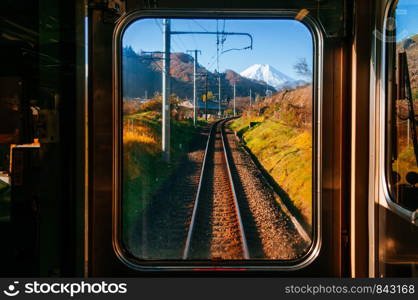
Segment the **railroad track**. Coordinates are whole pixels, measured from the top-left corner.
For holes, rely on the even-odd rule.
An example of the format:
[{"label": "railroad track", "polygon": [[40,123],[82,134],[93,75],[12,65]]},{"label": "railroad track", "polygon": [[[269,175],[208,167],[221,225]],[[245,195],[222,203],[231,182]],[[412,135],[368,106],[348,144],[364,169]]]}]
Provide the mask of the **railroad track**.
[{"label": "railroad track", "polygon": [[231,173],[229,149],[224,131],[224,124],[229,119],[224,119],[213,124],[209,134],[206,146],[197,193],[195,199],[193,209],[183,253],[183,259],[210,259],[215,260],[220,259],[225,260],[232,259],[250,259],[250,254],[248,248],[246,236],[236,193],[233,177]]}]

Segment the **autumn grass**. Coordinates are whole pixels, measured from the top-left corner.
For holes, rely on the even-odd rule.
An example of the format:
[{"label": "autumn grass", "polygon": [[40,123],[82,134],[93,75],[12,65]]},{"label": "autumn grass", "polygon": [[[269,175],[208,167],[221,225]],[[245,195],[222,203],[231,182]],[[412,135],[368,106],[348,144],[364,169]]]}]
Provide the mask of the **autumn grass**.
[{"label": "autumn grass", "polygon": [[184,156],[187,154],[189,145],[198,132],[200,126],[204,125],[203,121],[198,122],[198,127],[194,127],[191,121],[178,121],[172,120],[171,125],[171,159],[169,163],[163,159],[161,147],[161,113],[153,111],[148,111],[130,115],[124,116],[123,143],[123,200],[122,204],[123,216],[122,220],[123,226],[122,238],[126,245],[127,249],[133,250],[140,246],[135,243],[132,234],[134,227],[142,220],[144,210],[150,205],[151,197],[168,179],[173,173]]},{"label": "autumn grass", "polygon": [[413,148],[412,143],[408,146],[410,147],[404,146],[400,151],[397,160],[393,162],[392,166],[392,170],[397,172],[400,176],[400,179],[399,184],[408,184],[406,180],[406,175],[410,172],[414,172],[418,173],[418,168]]},{"label": "autumn grass", "polygon": [[238,133],[242,141],[263,168],[274,181],[298,212],[306,224],[310,227],[312,223],[312,133],[310,125],[302,126],[294,126],[296,119],[291,118],[297,114],[288,109],[278,114],[274,110],[275,105],[270,104],[269,108],[262,114],[244,113],[242,117],[236,120],[231,124],[231,128]]}]

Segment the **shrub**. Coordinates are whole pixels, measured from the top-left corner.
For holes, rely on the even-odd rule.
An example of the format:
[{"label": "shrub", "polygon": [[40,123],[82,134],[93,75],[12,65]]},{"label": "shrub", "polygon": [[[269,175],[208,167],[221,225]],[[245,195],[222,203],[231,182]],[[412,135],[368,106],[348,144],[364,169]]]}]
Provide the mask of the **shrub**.
[{"label": "shrub", "polygon": [[232,116],[233,114],[233,110],[231,109],[227,109],[229,110],[225,110],[224,113],[225,115]]},{"label": "shrub", "polygon": [[141,105],[141,102],[136,100],[128,100],[124,99],[123,102],[123,114],[125,115],[129,115],[134,114],[138,112]]},{"label": "shrub", "polygon": [[139,108],[138,112],[157,111],[161,111],[162,109],[162,102],[161,98],[153,98],[147,102],[142,104]]}]

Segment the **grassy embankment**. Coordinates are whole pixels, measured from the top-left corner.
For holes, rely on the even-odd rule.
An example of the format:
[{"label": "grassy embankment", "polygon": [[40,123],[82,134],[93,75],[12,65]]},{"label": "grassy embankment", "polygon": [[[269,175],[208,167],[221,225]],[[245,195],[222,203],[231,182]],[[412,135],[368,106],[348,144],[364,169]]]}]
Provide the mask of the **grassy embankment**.
[{"label": "grassy embankment", "polygon": [[[204,123],[199,120],[198,127],[194,127],[192,121],[188,120],[176,120],[175,116],[172,116],[171,127],[171,157],[170,164],[163,160],[161,148],[161,102],[155,101],[144,105],[137,112],[124,115],[123,145],[123,226],[123,240],[128,243],[130,242],[130,234],[137,223],[140,219],[143,211],[149,204],[150,196],[158,190],[176,169],[178,164],[187,152],[188,147]],[[136,246],[134,245],[127,245],[128,249]]]},{"label": "grassy embankment", "polygon": [[[256,158],[258,162],[276,183],[282,198],[297,210],[300,215],[309,227],[312,223],[312,140],[311,117],[311,86],[306,86],[293,91],[283,92],[254,105],[251,109],[247,109],[242,116],[231,124],[231,128],[237,132],[245,145]],[[251,121],[257,124],[250,127]]]}]

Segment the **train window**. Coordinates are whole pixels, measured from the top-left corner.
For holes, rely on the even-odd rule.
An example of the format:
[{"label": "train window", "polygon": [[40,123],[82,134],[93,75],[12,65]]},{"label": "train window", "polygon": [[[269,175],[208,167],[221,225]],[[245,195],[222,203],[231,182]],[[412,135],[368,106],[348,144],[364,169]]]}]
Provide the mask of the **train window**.
[{"label": "train window", "polygon": [[387,165],[389,189],[394,202],[411,211],[418,210],[418,142],[417,138],[418,112],[418,8],[416,1],[400,0],[394,8],[388,20],[387,28],[389,37],[388,50],[388,103],[388,151]]},{"label": "train window", "polygon": [[299,21],[310,12],[303,10],[292,18],[280,19],[250,18],[196,19],[140,17],[130,22],[121,30],[119,49],[116,54],[119,90],[118,101],[120,131],[118,137],[120,144],[119,190],[116,194],[116,240],[124,256],[140,265],[150,263],[157,265],[174,262],[189,265],[213,264],[220,265],[243,265],[276,263],[282,266],[291,266],[306,258],[318,236],[316,221],[318,202],[316,190],[316,130],[315,125],[317,101],[315,101],[316,39],[311,27]]}]

